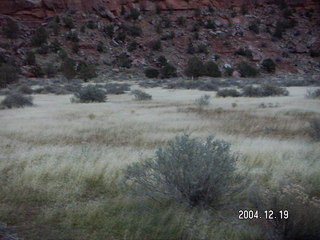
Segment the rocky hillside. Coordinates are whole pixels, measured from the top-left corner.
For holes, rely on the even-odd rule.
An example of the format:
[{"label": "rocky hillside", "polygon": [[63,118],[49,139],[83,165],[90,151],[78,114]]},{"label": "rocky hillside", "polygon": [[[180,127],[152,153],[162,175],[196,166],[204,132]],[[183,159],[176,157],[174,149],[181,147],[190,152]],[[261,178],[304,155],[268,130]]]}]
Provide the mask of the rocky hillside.
[{"label": "rocky hillside", "polygon": [[72,69],[81,63],[94,65],[105,71],[121,72],[131,68],[139,72],[148,67],[161,68],[161,56],[177,69],[178,75],[184,75],[184,70],[190,57],[195,56],[204,61],[213,60],[224,75],[240,76],[238,67],[240,62],[245,62],[262,72],[269,72],[263,64],[264,60],[271,59],[276,65],[276,73],[280,74],[288,72],[303,74],[318,75],[320,71],[319,61],[320,33],[320,24],[319,1],[315,0],[267,1],[269,0],[257,1],[242,0],[232,1],[199,0],[181,1],[172,0],[160,1],[140,1],[126,0],[122,1],[100,0],[89,1],[81,0],[33,0],[13,1],[1,1],[0,6],[1,33],[0,38],[0,63],[11,64],[19,68],[21,76],[32,77],[43,76],[62,71],[63,66],[70,64]]}]

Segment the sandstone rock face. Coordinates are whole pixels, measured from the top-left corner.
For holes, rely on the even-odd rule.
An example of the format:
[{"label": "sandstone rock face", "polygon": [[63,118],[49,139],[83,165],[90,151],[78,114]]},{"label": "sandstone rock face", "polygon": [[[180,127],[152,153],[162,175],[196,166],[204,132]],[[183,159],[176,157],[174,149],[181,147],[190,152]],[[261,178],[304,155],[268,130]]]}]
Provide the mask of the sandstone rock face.
[{"label": "sandstone rock face", "polygon": [[[112,17],[119,14],[122,8],[126,8],[128,9],[134,7],[147,10],[153,10],[158,6],[163,9],[184,10],[197,8],[210,5],[216,8],[228,7],[232,5],[239,6],[243,4],[247,6],[254,6],[255,0],[237,0],[233,1],[225,0],[159,0],[155,1],[149,0],[0,0],[0,14],[16,16],[21,16],[39,18],[43,18],[69,10],[94,10],[108,17]],[[286,0],[288,6],[291,7],[309,9],[307,8],[320,9],[320,0]],[[259,0],[258,2],[262,4],[275,3],[278,1],[270,0]]]}]

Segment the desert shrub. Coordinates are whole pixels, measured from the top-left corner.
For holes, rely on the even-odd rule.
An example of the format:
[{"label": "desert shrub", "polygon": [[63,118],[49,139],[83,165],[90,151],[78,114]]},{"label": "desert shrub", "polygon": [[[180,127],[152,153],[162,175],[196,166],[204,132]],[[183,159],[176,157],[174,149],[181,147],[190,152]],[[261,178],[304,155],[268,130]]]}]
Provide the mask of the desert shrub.
[{"label": "desert shrub", "polygon": [[234,71],[235,70],[231,67],[226,67],[225,70],[224,74],[227,76],[232,76],[232,75]]},{"label": "desert shrub", "polygon": [[243,5],[242,3],[241,8],[240,10],[242,15],[244,15],[248,14],[248,9],[246,5],[244,3]]},{"label": "desert shrub", "polygon": [[308,89],[306,94],[305,96],[306,98],[315,99],[320,99],[320,89],[316,89],[314,90]]},{"label": "desert shrub", "polygon": [[208,54],[209,52],[206,44],[202,43],[200,43],[197,47],[197,52],[200,53]]},{"label": "desert shrub", "polygon": [[55,66],[53,64],[49,63],[45,66],[44,71],[45,73],[48,78],[51,78],[55,76],[56,75],[56,71],[57,71]]},{"label": "desert shrub", "polygon": [[165,56],[162,55],[158,57],[157,60],[158,63],[160,67],[161,67],[165,66],[168,62]]},{"label": "desert shrub", "polygon": [[7,37],[13,39],[17,38],[19,34],[19,25],[14,21],[10,19],[7,19],[6,23],[3,25],[2,29],[4,33],[6,36]]},{"label": "desert shrub", "polygon": [[197,88],[200,90],[205,91],[218,91],[219,87],[218,89],[218,84],[213,81],[207,81],[206,82],[199,84],[201,85]]},{"label": "desert shrub", "polygon": [[97,27],[96,23],[92,20],[90,20],[86,23],[86,27],[90,29],[96,29]]},{"label": "desert shrub", "polygon": [[141,36],[142,32],[142,31],[141,27],[136,25],[131,25],[133,26],[128,26],[128,30],[127,28],[128,35],[135,37],[137,36]]},{"label": "desert shrub", "polygon": [[284,18],[288,18],[292,17],[293,13],[293,11],[291,9],[287,8],[283,10],[283,16]]},{"label": "desert shrub", "polygon": [[211,77],[221,77],[221,71],[220,71],[218,66],[215,62],[211,61],[208,61],[204,63],[204,67],[205,75]]},{"label": "desert shrub", "polygon": [[155,68],[149,67],[150,68],[146,68],[144,71],[146,77],[151,78],[157,78],[159,75],[159,70]]},{"label": "desert shrub", "polygon": [[183,16],[179,16],[177,19],[177,24],[180,26],[184,26],[185,24],[185,18]]},{"label": "desert shrub", "polygon": [[127,37],[127,33],[124,31],[119,31],[117,34],[116,38],[115,39],[116,41],[120,41],[124,42],[125,41]]},{"label": "desert shrub", "polygon": [[211,96],[206,94],[204,95],[199,98],[195,100],[195,104],[200,107],[207,106],[209,105]]},{"label": "desert shrub", "polygon": [[132,60],[130,58],[126,53],[124,53],[120,54],[117,58],[116,61],[115,61],[118,66],[121,67],[127,68],[131,68],[132,64]]},{"label": "desert shrub", "polygon": [[262,64],[262,68],[266,71],[270,73],[271,73],[275,72],[276,66],[275,62],[271,59],[269,58],[264,60],[263,60]]},{"label": "desert shrub", "polygon": [[64,77],[65,77],[69,80],[74,78],[76,75],[77,74],[76,69],[76,63],[73,59],[69,58],[66,58],[62,63],[60,69]]},{"label": "desert shrub", "polygon": [[78,92],[74,94],[76,100],[74,101],[84,103],[97,102],[104,102],[107,100],[107,96],[105,91],[101,89],[96,86],[92,85],[88,85],[88,86],[81,88]]},{"label": "desert shrub", "polygon": [[130,42],[127,49],[128,49],[129,52],[131,52],[137,49],[138,45],[137,41],[134,40]]},{"label": "desert shrub", "polygon": [[79,42],[80,40],[78,36],[78,32],[74,30],[70,30],[72,31],[67,32],[65,36],[67,40],[74,42]]},{"label": "desert shrub", "polygon": [[163,66],[162,66],[160,70],[160,74],[161,78],[166,78],[177,77],[177,71],[176,66],[175,68],[172,64],[168,63]]},{"label": "desert shrub", "polygon": [[48,34],[47,33],[46,29],[42,27],[41,27],[37,29],[34,34],[32,38],[32,42],[33,46],[39,47],[40,46],[43,44],[47,43]]},{"label": "desert shrub", "polygon": [[[320,199],[314,197],[312,198],[306,193],[304,188],[296,184],[290,184],[288,185],[279,187],[275,189],[271,189],[259,188],[262,189],[257,191],[259,195],[253,203],[256,205],[258,210],[262,211],[269,210],[273,210],[273,219],[267,221],[266,229],[267,235],[272,236],[273,239],[294,240],[315,240],[319,239],[320,233],[320,225],[318,220],[320,217]],[[280,211],[287,211],[288,215],[288,218],[284,218],[285,214],[280,215]]]},{"label": "desert shrub", "polygon": [[44,55],[49,53],[50,49],[49,45],[46,43],[44,44],[43,44],[35,51],[39,54],[40,54]]},{"label": "desert shrub", "polygon": [[135,100],[141,101],[144,100],[151,100],[152,98],[152,96],[141,90],[136,89],[138,90],[133,90],[132,89],[131,94],[134,95]]},{"label": "desert shrub", "polygon": [[80,78],[86,81],[93,78],[97,77],[96,69],[95,65],[86,63],[87,62],[80,61],[78,64],[77,68],[76,70],[79,77]]},{"label": "desert shrub", "polygon": [[252,56],[252,51],[250,49],[246,49],[240,48],[241,49],[237,49],[235,52],[236,55],[239,55],[247,57],[248,59],[252,59],[253,55]]},{"label": "desert shrub", "polygon": [[113,37],[114,33],[114,25],[110,24],[108,25],[104,28],[105,33],[111,38]]},{"label": "desert shrub", "polygon": [[60,49],[61,51],[61,46],[60,42],[56,39],[50,44],[52,45],[50,45],[52,52],[57,53]]},{"label": "desert shrub", "polygon": [[139,18],[140,14],[140,13],[139,9],[135,8],[131,8],[130,11],[129,15],[126,17],[129,19],[137,20]]},{"label": "desert shrub", "polygon": [[172,31],[164,33],[161,37],[161,40],[171,40],[175,38],[175,34],[174,31]]},{"label": "desert shrub", "polygon": [[65,27],[70,29],[74,28],[74,24],[72,18],[70,17],[65,17],[64,16],[63,21]]},{"label": "desert shrub", "polygon": [[292,19],[291,19],[287,21],[277,21],[276,26],[275,32],[274,32],[273,36],[281,39],[288,28],[293,28],[297,24],[296,20]]},{"label": "desert shrub", "polygon": [[31,65],[35,65],[36,63],[35,53],[31,51],[28,51],[26,54],[26,58],[25,60],[26,64]]},{"label": "desert shrub", "polygon": [[20,108],[26,106],[31,106],[33,105],[32,101],[32,97],[28,96],[25,96],[20,93],[12,93],[5,97],[5,98],[1,103],[1,105],[7,108]]},{"label": "desert shrub", "polygon": [[277,96],[288,96],[289,94],[289,92],[284,88],[279,87],[269,84],[263,84],[263,85],[256,87],[250,86],[246,86],[243,90],[243,91],[242,95],[248,97],[258,97]]},{"label": "desert shrub", "polygon": [[0,66],[0,88],[4,88],[9,84],[16,82],[18,79],[18,69],[12,65],[4,64]]},{"label": "desert shrub", "polygon": [[311,137],[315,139],[316,140],[320,140],[320,118],[315,118],[311,120],[310,121],[310,133]]},{"label": "desert shrub", "polygon": [[152,41],[150,45],[151,49],[155,51],[161,51],[162,47],[161,41],[159,40],[154,40],[156,41]]},{"label": "desert shrub", "polygon": [[135,163],[128,167],[126,171],[126,178],[132,182],[138,184],[142,189],[144,194],[159,201],[167,198],[176,200],[180,202],[184,202],[192,206],[213,206],[217,206],[224,195],[229,193],[232,188],[232,182],[234,178],[235,164],[238,157],[230,152],[230,144],[221,140],[216,140],[212,137],[208,137],[205,141],[190,138],[188,134],[176,137],[174,141],[169,141],[166,147],[160,147],[156,152],[154,157],[141,162]]},{"label": "desert shrub", "polygon": [[130,87],[129,84],[123,83],[125,84],[113,83],[109,83],[105,85],[105,87],[108,95],[109,94],[115,94],[117,95],[126,93],[124,92],[126,91],[130,91]]},{"label": "desert shrub", "polygon": [[170,19],[166,17],[163,17],[161,21],[161,26],[164,28],[170,28],[172,25],[172,23]]},{"label": "desert shrub", "polygon": [[320,50],[316,50],[312,49],[309,51],[310,56],[314,58],[315,57],[320,57]]},{"label": "desert shrub", "polygon": [[197,51],[196,50],[191,39],[189,39],[188,45],[186,51],[188,54],[193,54]]},{"label": "desert shrub", "polygon": [[259,34],[260,30],[259,32],[259,27],[257,23],[255,22],[251,22],[249,26],[249,30],[257,34]]},{"label": "desert shrub", "polygon": [[258,70],[254,67],[245,62],[241,62],[240,64],[239,62],[238,68],[240,73],[242,77],[254,77],[258,75],[259,74]]},{"label": "desert shrub", "polygon": [[241,93],[235,89],[221,89],[217,92],[217,96],[222,97],[237,97],[241,96]]},{"label": "desert shrub", "polygon": [[21,93],[22,94],[32,94],[33,92],[32,88],[31,88],[27,85],[24,84],[17,88],[17,92]]},{"label": "desert shrub", "polygon": [[79,44],[77,43],[73,43],[72,46],[72,52],[76,54],[78,54],[80,50]]},{"label": "desert shrub", "polygon": [[97,45],[97,51],[101,53],[105,52],[106,49],[104,43],[101,41],[99,41]]},{"label": "desert shrub", "polygon": [[36,65],[32,67],[31,72],[33,73],[36,78],[40,78],[44,77],[45,74],[41,66],[40,65]]},{"label": "desert shrub", "polygon": [[197,78],[203,75],[205,70],[204,67],[203,62],[197,57],[191,57],[188,61],[188,62],[187,66],[185,70],[185,74],[189,77],[192,77]]}]

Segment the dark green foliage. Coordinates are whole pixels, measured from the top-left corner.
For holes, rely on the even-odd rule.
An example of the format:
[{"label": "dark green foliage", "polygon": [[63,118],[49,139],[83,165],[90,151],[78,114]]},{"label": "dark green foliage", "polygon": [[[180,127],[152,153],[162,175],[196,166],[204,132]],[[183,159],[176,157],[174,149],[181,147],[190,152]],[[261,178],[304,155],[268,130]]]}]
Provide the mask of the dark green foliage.
[{"label": "dark green foliage", "polygon": [[78,64],[77,68],[76,70],[79,77],[85,81],[86,81],[93,78],[97,77],[97,75],[95,65],[86,63],[87,62],[80,61]]},{"label": "dark green foliage", "polygon": [[25,61],[27,65],[35,65],[36,63],[35,53],[31,51],[29,51],[26,53],[26,57]]},{"label": "dark green foliage", "polygon": [[161,26],[164,28],[168,28],[172,27],[172,23],[170,19],[166,17],[164,17],[161,21]]},{"label": "dark green foliage", "polygon": [[197,52],[200,53],[208,54],[209,52],[206,44],[202,43],[200,43],[197,47]]},{"label": "dark green foliage", "polygon": [[152,96],[141,90],[132,90],[131,93],[133,96],[134,94],[135,100],[140,101],[147,100],[151,100],[152,98]]},{"label": "dark green foliage", "polygon": [[6,97],[1,103],[1,105],[7,108],[20,108],[26,106],[31,106],[33,105],[32,101],[32,97],[28,96],[25,96],[19,93],[11,93],[10,95],[6,96]]},{"label": "dark green foliage", "polygon": [[114,25],[111,24],[107,25],[104,29],[105,32],[111,39],[114,35]]},{"label": "dark green foliage", "polygon": [[123,53],[119,55],[116,60],[116,65],[117,63],[118,67],[131,68],[132,64],[132,61],[126,53]]},{"label": "dark green foliage", "polygon": [[65,17],[64,16],[63,21],[65,27],[70,29],[74,28],[74,24],[72,18],[70,17]]},{"label": "dark green foliage", "polygon": [[240,92],[235,89],[219,89],[218,93],[217,91],[217,96],[220,97],[237,97],[241,96]]},{"label": "dark green foliage", "polygon": [[259,27],[257,23],[255,22],[251,22],[249,26],[249,30],[257,34],[259,34],[260,30],[259,32]]},{"label": "dark green foliage", "polygon": [[75,67],[76,69],[76,63],[73,59],[69,58],[66,58],[62,63],[60,68],[63,75],[69,80],[73,79],[76,75],[77,73]]},{"label": "dark green foliage", "polygon": [[32,38],[32,42],[33,46],[39,47],[40,46],[43,44],[47,43],[48,34],[47,33],[45,29],[46,28],[41,27],[37,29],[34,34]]},{"label": "dark green foliage", "polygon": [[187,53],[189,54],[193,54],[197,51],[196,50],[191,39],[189,39],[188,46],[186,50]]},{"label": "dark green foliage", "polygon": [[230,148],[230,144],[221,140],[216,140],[212,137],[208,137],[205,141],[190,138],[188,134],[177,137],[172,141],[168,142],[167,146],[163,148],[158,148],[153,158],[133,164],[127,168],[125,175],[128,180],[137,184],[142,188],[146,196],[148,196],[159,201],[166,199],[171,199],[189,204],[191,206],[217,206],[226,194],[229,194],[232,190],[234,178],[235,164],[238,158],[236,155],[231,153]]},{"label": "dark green foliage", "polygon": [[156,41],[152,41],[150,45],[151,49],[155,51],[161,51],[162,47],[161,41],[159,40],[154,40]]},{"label": "dark green foliage", "polygon": [[215,23],[213,19],[210,19],[206,21],[204,26],[206,27],[204,28],[215,30],[216,28],[216,27]]},{"label": "dark green foliage", "polygon": [[124,42],[126,39],[127,35],[125,31],[119,31],[117,34],[116,38],[115,39],[116,41],[120,41]]},{"label": "dark green foliage", "polygon": [[247,57],[248,59],[252,59],[253,55],[252,56],[252,51],[250,49],[246,49],[240,48],[239,49],[235,51],[235,54]]},{"label": "dark green foliage", "polygon": [[86,26],[84,25],[83,24],[80,28],[80,32],[83,33],[87,32],[86,31]]},{"label": "dark green foliage", "polygon": [[240,64],[239,62],[238,68],[240,73],[242,77],[254,77],[258,75],[259,75],[259,74],[258,70],[254,67],[245,62],[241,62]]},{"label": "dark green foliage", "polygon": [[50,50],[50,49],[49,45],[45,43],[46,44],[43,44],[38,48],[36,52],[39,54],[44,55],[48,54]]},{"label": "dark green foliage", "polygon": [[40,78],[44,77],[45,74],[41,66],[37,65],[35,65],[31,70],[31,71],[34,75],[36,78]]},{"label": "dark green foliage", "polygon": [[157,62],[158,62],[160,67],[165,66],[168,62],[165,56],[162,55],[158,57]]},{"label": "dark green foliage", "polygon": [[15,67],[11,65],[6,64],[2,64],[0,67],[0,88],[4,88],[9,84],[16,82],[18,79],[18,69]]},{"label": "dark green foliage", "polygon": [[264,84],[258,87],[248,86],[243,89],[243,91],[242,95],[248,97],[258,97],[277,96],[288,96],[289,94],[289,92],[284,88],[279,87],[269,84]]},{"label": "dark green foliage", "polygon": [[225,67],[225,75],[228,76],[232,76],[232,75],[234,71],[235,70],[231,67],[227,67],[226,69]]},{"label": "dark green foliage", "polygon": [[275,72],[276,68],[276,64],[275,63],[272,59],[268,58],[268,59],[263,60],[262,64],[262,68],[266,71],[270,73],[271,73]]},{"label": "dark green foliage", "polygon": [[188,77],[192,77],[197,78],[204,75],[205,70],[204,65],[202,61],[197,57],[192,57],[190,58],[189,58],[187,66],[185,70],[185,73]]},{"label": "dark green foliage", "polygon": [[7,19],[6,23],[3,25],[2,29],[4,33],[6,36],[7,37],[13,39],[17,38],[19,34],[19,25],[14,21],[10,19]]},{"label": "dark green foliage", "polygon": [[160,74],[161,78],[166,78],[177,77],[177,72],[175,71],[177,71],[176,67],[175,67],[171,64],[170,63],[166,63],[160,70]]},{"label": "dark green foliage", "polygon": [[137,41],[134,40],[130,42],[127,49],[128,49],[129,52],[131,52],[137,49],[138,45]]},{"label": "dark green foliage", "polygon": [[184,26],[185,24],[185,18],[182,16],[180,16],[177,18],[177,22],[178,26]]},{"label": "dark green foliage", "polygon": [[221,77],[221,71],[220,71],[218,66],[215,62],[211,61],[208,61],[204,63],[204,73],[206,76],[213,77]]},{"label": "dark green foliage", "polygon": [[52,43],[50,47],[51,47],[51,50],[55,53],[57,53],[60,49],[61,51],[61,44],[60,43],[56,38]]},{"label": "dark green foliage", "polygon": [[77,43],[73,43],[72,46],[72,52],[78,54],[80,49],[79,46],[79,44]]},{"label": "dark green foliage", "polygon": [[136,20],[138,19],[140,15],[140,11],[136,8],[133,8],[131,9],[130,10],[129,16],[128,14],[127,19],[131,19]]},{"label": "dark green foliage", "polygon": [[101,53],[105,52],[106,50],[104,43],[101,41],[99,41],[97,45],[97,51]]},{"label": "dark green foliage", "polygon": [[291,19],[287,21],[277,21],[276,26],[275,32],[274,32],[273,36],[281,39],[283,36],[283,35],[286,31],[286,29],[295,27],[297,23],[298,22],[294,19]]},{"label": "dark green foliage", "polygon": [[86,25],[88,27],[86,28],[92,29],[96,29],[97,27],[96,23],[92,20],[89,20]]},{"label": "dark green foliage", "polygon": [[66,39],[73,42],[79,42],[79,40],[80,40],[78,36],[78,32],[73,30],[72,30],[66,33]]},{"label": "dark green foliage", "polygon": [[320,118],[315,118],[310,121],[310,134],[312,138],[319,141],[320,139]]},{"label": "dark green foliage", "polygon": [[320,50],[317,50],[311,49],[309,53],[311,57],[314,57],[312,58],[316,57],[320,57]]},{"label": "dark green foliage", "polygon": [[134,37],[139,36],[143,35],[142,34],[142,30],[140,26],[136,25],[131,25],[133,26],[128,26],[127,30],[128,34],[129,35]]},{"label": "dark green foliage", "polygon": [[105,91],[93,85],[89,85],[80,89],[79,92],[78,92],[74,94],[78,101],[82,103],[100,102],[104,102],[107,100],[107,96]]},{"label": "dark green foliage", "polygon": [[146,68],[144,71],[146,77],[151,78],[157,78],[159,75],[159,70],[155,68],[149,67],[150,68]]}]

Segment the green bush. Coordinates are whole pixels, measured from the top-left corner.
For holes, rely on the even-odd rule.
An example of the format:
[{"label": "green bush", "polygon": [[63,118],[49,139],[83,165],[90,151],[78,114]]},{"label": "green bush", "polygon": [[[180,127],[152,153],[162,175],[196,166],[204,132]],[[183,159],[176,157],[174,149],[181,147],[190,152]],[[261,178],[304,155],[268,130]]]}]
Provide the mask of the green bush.
[{"label": "green bush", "polygon": [[116,61],[115,61],[118,66],[121,67],[127,68],[131,68],[132,64],[132,60],[130,58],[126,53],[124,53],[120,54],[117,58]]},{"label": "green bush", "polygon": [[269,84],[264,84],[258,87],[248,86],[243,89],[243,91],[242,95],[248,97],[258,97],[277,96],[288,96],[289,94],[289,92],[284,88],[279,87]]},{"label": "green bush", "polygon": [[310,134],[312,138],[316,140],[320,140],[320,118],[315,118],[311,120],[310,121]]},{"label": "green bush", "polygon": [[132,89],[131,94],[134,95],[135,100],[139,101],[146,100],[151,100],[152,98],[152,96],[141,90],[133,90]]},{"label": "green bush", "polygon": [[209,52],[206,44],[202,43],[200,43],[197,47],[197,52],[200,53],[208,54]]},{"label": "green bush", "polygon": [[266,71],[270,73],[271,73],[275,72],[276,68],[276,66],[275,62],[271,59],[270,58],[268,59],[263,60],[262,64],[262,68]]},{"label": "green bush", "polygon": [[101,41],[99,41],[97,45],[97,51],[101,53],[105,52],[106,49],[104,43]]},{"label": "green bush", "polygon": [[51,78],[55,76],[57,71],[56,67],[51,63],[49,63],[45,66],[44,71],[45,73],[48,78]]},{"label": "green bush", "polygon": [[133,26],[128,26],[127,30],[128,34],[129,35],[135,37],[140,36],[142,35],[142,31],[141,27],[136,25],[131,25]]},{"label": "green bush", "polygon": [[74,94],[74,97],[77,99],[74,101],[83,103],[98,102],[105,102],[107,99],[106,92],[96,86],[92,85],[88,85],[88,86],[81,88],[78,92]]},{"label": "green bush", "polygon": [[2,29],[4,33],[6,36],[7,37],[13,39],[17,38],[19,34],[19,25],[14,21],[10,19],[7,19],[6,23],[3,25]]},{"label": "green bush", "polygon": [[73,79],[76,75],[77,74],[76,69],[76,63],[73,59],[69,58],[66,58],[62,63],[60,68],[63,75],[65,77],[69,80]]},{"label": "green bush", "polygon": [[311,57],[315,58],[316,57],[320,57],[320,50],[316,50],[312,49],[309,51]]},{"label": "green bush", "polygon": [[127,37],[127,33],[124,31],[119,31],[117,34],[116,38],[115,39],[116,41],[120,41],[124,42],[125,41]]},{"label": "green bush", "polygon": [[192,77],[197,78],[204,75],[205,70],[204,65],[202,61],[197,57],[191,57],[188,61],[188,62],[187,66],[185,70],[185,74],[189,77]]},{"label": "green bush", "polygon": [[166,78],[177,77],[177,71],[176,67],[175,67],[171,64],[170,63],[166,63],[160,70],[160,74],[161,78]]},{"label": "green bush", "polygon": [[164,199],[173,199],[180,202],[184,202],[192,206],[217,206],[226,194],[231,193],[234,178],[235,164],[238,157],[230,152],[230,144],[221,140],[216,140],[212,137],[208,137],[205,141],[190,138],[188,134],[181,135],[183,136],[176,137],[174,141],[169,141],[166,147],[157,149],[155,157],[142,162],[135,163],[128,167],[125,175],[127,179],[141,187],[145,195],[160,201]]},{"label": "green bush", "polygon": [[177,24],[180,26],[184,26],[185,24],[185,18],[183,16],[179,16],[177,19]]},{"label": "green bush", "polygon": [[96,23],[92,20],[89,20],[86,25],[88,27],[86,28],[92,29],[92,30],[97,28],[97,27]]},{"label": "green bush", "polygon": [[64,26],[70,29],[74,28],[75,27],[73,21],[71,17],[64,17],[63,20]]},{"label": "green bush", "polygon": [[67,32],[65,36],[67,40],[74,42],[79,42],[80,40],[78,36],[78,32],[74,30],[70,30],[72,31]]},{"label": "green bush", "polygon": [[72,44],[72,52],[76,54],[78,54],[80,49],[79,44],[75,42],[75,43]]},{"label": "green bush", "polygon": [[157,78],[159,75],[159,71],[158,69],[149,67],[150,68],[146,68],[144,71],[146,77],[151,78]]},{"label": "green bush", "polygon": [[19,93],[11,93],[10,95],[6,96],[4,100],[1,103],[1,105],[7,108],[20,108],[26,106],[31,106],[33,105],[32,101],[32,97],[28,96],[25,96]]},{"label": "green bush", "polygon": [[160,66],[161,67],[165,66],[168,62],[165,56],[162,55],[158,57],[157,60],[157,61]]},{"label": "green bush", "polygon": [[39,47],[40,46],[43,44],[47,43],[48,34],[47,33],[46,29],[42,27],[41,27],[37,29],[34,34],[32,38],[32,42],[33,46]]},{"label": "green bush", "polygon": [[154,40],[156,41],[152,41],[151,44],[151,49],[155,51],[161,51],[162,47],[161,41],[159,40]]},{"label": "green bush", "polygon": [[246,49],[240,48],[241,49],[237,49],[235,52],[236,55],[239,55],[247,57],[248,59],[252,59],[253,55],[252,56],[252,51],[250,49]]},{"label": "green bush", "polygon": [[218,66],[215,62],[211,61],[208,61],[204,63],[204,67],[205,75],[211,77],[221,77],[221,71],[220,71]]},{"label": "green bush", "polygon": [[78,65],[76,70],[79,77],[85,81],[86,81],[93,78],[97,77],[96,69],[95,65],[86,63],[87,62],[80,61],[78,64]]},{"label": "green bush", "polygon": [[191,39],[189,39],[188,45],[186,51],[188,54],[193,54],[197,51],[196,50]]},{"label": "green bush", "polygon": [[35,65],[36,63],[35,53],[31,51],[29,51],[26,53],[26,57],[25,61],[27,65]]},{"label": "green bush", "polygon": [[45,74],[41,66],[37,65],[33,66],[35,67],[32,67],[31,71],[34,75],[36,78],[40,78],[44,77]]},{"label": "green bush", "polygon": [[137,20],[139,18],[140,14],[140,13],[139,9],[135,8],[131,8],[133,9],[130,9],[130,12],[128,16],[129,19]]},{"label": "green bush", "polygon": [[251,22],[249,26],[249,30],[257,34],[259,34],[260,30],[259,32],[259,27],[257,23],[255,22]]},{"label": "green bush", "polygon": [[108,24],[110,25],[107,25],[104,29],[105,33],[111,38],[113,37],[114,33],[114,25]]},{"label": "green bush", "polygon": [[260,74],[259,73],[258,70],[254,67],[245,62],[241,62],[240,64],[239,62],[238,68],[240,73],[242,77],[255,77]]},{"label": "green bush", "polygon": [[237,97],[241,96],[241,93],[235,89],[221,89],[217,92],[217,96],[220,97]]},{"label": "green bush", "polygon": [[18,79],[18,69],[12,65],[4,64],[0,66],[0,88],[4,88],[9,84],[16,82]]},{"label": "green bush", "polygon": [[134,40],[130,42],[127,49],[128,49],[129,52],[131,52],[137,49],[138,45],[137,41]]}]

